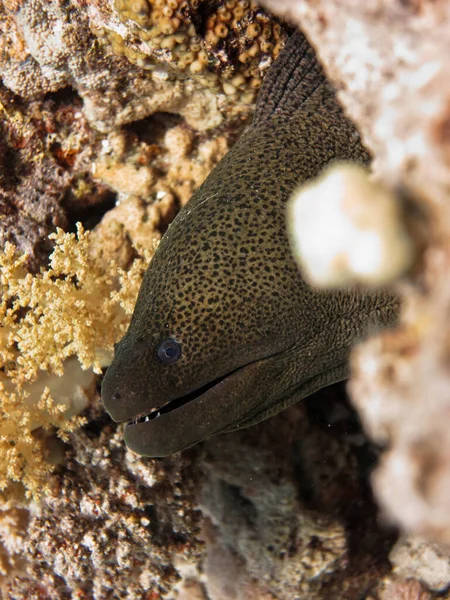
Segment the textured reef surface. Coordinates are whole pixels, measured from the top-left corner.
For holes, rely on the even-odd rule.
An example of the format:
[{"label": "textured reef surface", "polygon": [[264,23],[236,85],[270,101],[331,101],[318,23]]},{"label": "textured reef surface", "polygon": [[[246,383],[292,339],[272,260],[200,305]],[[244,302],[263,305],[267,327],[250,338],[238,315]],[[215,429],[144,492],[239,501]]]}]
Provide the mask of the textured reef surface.
[{"label": "textured reef surface", "polygon": [[[6,599],[278,600],[427,600],[450,597],[450,471],[447,415],[450,401],[448,311],[450,248],[448,109],[450,105],[449,36],[450,11],[445,3],[420,1],[366,4],[349,0],[266,0],[267,7],[245,0],[0,0],[0,339],[0,594]],[[143,273],[168,223],[248,125],[261,82],[292,30],[299,23],[314,45],[345,107],[374,155],[375,196],[385,198],[388,213],[372,212],[370,182],[351,179],[342,212],[357,205],[391,253],[403,252],[398,261],[381,262],[371,283],[389,285],[404,299],[399,328],[369,339],[354,352],[349,402],[344,385],[336,385],[249,430],[217,437],[182,454],[160,460],[141,459],[125,449],[121,433],[106,415],[99,401],[99,383],[115,343],[126,330]],[[356,191],[364,190],[365,203],[358,203]]]},{"label": "textured reef surface", "polygon": [[301,24],[318,51],[349,115],[359,127],[368,146],[374,155],[374,171],[378,182],[400,207],[403,214],[401,229],[406,229],[413,248],[414,261],[391,281],[392,288],[404,299],[398,330],[376,336],[360,346],[353,355],[353,376],[350,389],[353,402],[360,414],[366,431],[378,443],[386,447],[374,477],[375,494],[390,519],[406,530],[449,545],[450,465],[448,460],[450,439],[445,424],[450,405],[449,339],[448,316],[450,292],[447,275],[450,253],[448,194],[450,178],[450,160],[448,131],[450,98],[449,64],[445,59],[450,46],[448,31],[450,11],[446,3],[412,2],[375,3],[370,6],[344,0],[340,2],[273,2],[266,0],[265,5]]}]

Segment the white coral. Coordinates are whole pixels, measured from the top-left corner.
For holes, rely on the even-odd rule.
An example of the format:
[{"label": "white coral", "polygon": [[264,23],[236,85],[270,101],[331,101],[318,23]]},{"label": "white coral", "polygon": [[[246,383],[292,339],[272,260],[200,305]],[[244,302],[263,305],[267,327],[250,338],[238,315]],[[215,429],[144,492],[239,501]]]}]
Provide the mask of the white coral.
[{"label": "white coral", "polygon": [[301,187],[291,198],[288,208],[288,229],[294,256],[301,266],[305,276],[313,284],[325,287],[337,287],[358,283],[374,286],[385,285],[404,273],[410,265],[413,257],[413,244],[402,221],[401,209],[395,196],[387,190],[369,180],[366,172],[360,166],[341,163],[328,168],[321,177]]}]

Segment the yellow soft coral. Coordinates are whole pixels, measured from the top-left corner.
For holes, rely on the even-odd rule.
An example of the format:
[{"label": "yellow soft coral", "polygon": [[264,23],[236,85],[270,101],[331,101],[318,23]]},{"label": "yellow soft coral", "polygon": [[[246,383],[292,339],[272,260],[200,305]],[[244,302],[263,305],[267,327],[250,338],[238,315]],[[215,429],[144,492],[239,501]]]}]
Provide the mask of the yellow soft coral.
[{"label": "yellow soft coral", "polygon": [[113,344],[122,336],[127,327],[142,277],[150,257],[136,259],[126,273],[112,262],[105,268],[92,252],[90,235],[78,223],[77,234],[69,234],[59,230],[50,237],[56,242],[48,267],[35,275],[25,272],[25,256],[18,256],[14,247],[8,243],[0,258],[0,489],[5,489],[11,481],[22,481],[29,495],[37,496],[45,487],[45,478],[52,466],[45,460],[45,440],[40,440],[33,432],[36,426],[57,427],[59,437],[64,438],[84,421],[78,416],[67,417],[68,406],[51,397],[49,389],[43,387],[38,394],[33,387],[34,397],[30,398],[31,382],[37,382],[43,371],[63,378],[68,357],[77,356],[82,368],[100,373],[106,357],[111,356]]}]

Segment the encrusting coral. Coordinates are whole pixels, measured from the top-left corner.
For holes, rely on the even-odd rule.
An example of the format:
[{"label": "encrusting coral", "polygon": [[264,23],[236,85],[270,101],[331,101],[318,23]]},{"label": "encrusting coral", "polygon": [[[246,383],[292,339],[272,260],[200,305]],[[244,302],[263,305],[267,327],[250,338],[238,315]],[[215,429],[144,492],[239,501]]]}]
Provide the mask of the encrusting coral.
[{"label": "encrusting coral", "polygon": [[[268,16],[255,2],[246,0],[227,0],[212,3],[202,0],[115,0],[115,6],[124,24],[135,23],[133,30],[152,54],[209,88],[234,97],[235,101],[245,103],[252,102],[266,72],[283,47],[287,35],[281,25]],[[119,33],[106,29],[106,35],[110,39],[115,53],[123,54],[132,62],[143,65],[150,62],[148,54],[132,50]]]},{"label": "encrusting coral", "polygon": [[[101,600],[112,598],[186,600],[197,598],[215,600],[291,600],[300,596],[313,600],[358,600],[390,570],[382,550],[390,545],[376,523],[374,508],[367,495],[367,482],[362,480],[348,431],[353,417],[339,399],[339,387],[308,403],[300,404],[249,430],[217,437],[182,454],[159,460],[142,459],[125,448],[120,430],[116,431],[100,406],[92,404],[87,410],[88,425],[71,434],[64,464],[48,478],[50,490],[39,510],[31,509],[25,538],[18,530],[16,543],[26,568],[4,583],[5,598],[19,600],[40,589],[44,598],[81,598]],[[314,411],[328,398],[329,406],[338,404],[340,414],[331,424],[323,422]],[[358,538],[358,553],[351,550]],[[184,586],[184,596],[177,593]]]},{"label": "encrusting coral", "polygon": [[[221,132],[210,134],[206,140],[183,123],[164,124],[163,115],[156,115],[147,121],[141,122],[139,127],[134,130],[121,130],[110,133],[102,142],[101,150],[92,162],[91,171],[94,180],[100,181],[118,192],[120,202],[130,197],[140,197],[148,202],[164,200],[165,205],[169,203],[183,205],[188,201],[193,192],[204,180],[210,171],[226,153],[233,135]],[[176,212],[172,209],[172,218]]]},{"label": "encrusting coral", "polygon": [[[90,252],[90,235],[79,224],[77,234],[67,234],[60,230],[52,236],[55,246],[48,268],[35,275],[25,272],[26,255],[18,256],[14,247],[8,243],[0,257],[0,342],[0,409],[0,489],[5,489],[10,481],[22,481],[29,495],[38,495],[46,488],[45,479],[52,466],[43,458],[46,453],[45,439],[39,439],[31,432],[40,426],[46,428],[57,427],[59,437],[67,440],[67,433],[84,423],[85,419],[73,415],[68,419],[65,413],[70,407],[51,397],[48,382],[42,375],[46,373],[62,378],[69,358],[76,356],[82,368],[98,373],[111,354],[113,345],[123,334],[127,326],[142,276],[150,257],[135,259],[126,273],[111,262],[106,269]],[[33,385],[33,398],[29,400],[31,383],[42,379],[42,387]]]},{"label": "encrusting coral", "polygon": [[[51,151],[47,151],[45,142],[39,134],[33,109],[25,112],[23,104],[0,84],[0,244],[1,248],[8,241],[18,247],[20,251],[28,254],[31,267],[46,258],[51,248],[47,235],[59,227],[66,228],[67,218],[61,206],[61,199],[69,184],[68,176],[58,163]],[[46,120],[47,128],[52,125],[43,117],[42,126]],[[48,112],[42,106],[42,113]]]},{"label": "encrusting coral", "polygon": [[86,5],[85,0],[19,2],[0,2],[0,74],[6,87],[22,97],[30,99],[71,86],[83,99],[85,113],[93,126],[102,131],[109,131],[121,124],[132,122],[159,111],[182,114],[191,126],[200,131],[218,126],[232,114],[245,117],[252,112],[257,91],[262,79],[287,38],[286,28],[262,9],[246,0],[210,2],[204,0],[136,1],[118,0],[114,5],[108,0],[97,0]]},{"label": "encrusting coral", "polygon": [[[70,91],[38,101],[27,103],[0,87],[0,130],[5,134],[0,139],[0,243],[11,241],[21,253],[27,253],[27,267],[35,271],[46,262],[53,245],[47,236],[58,227],[67,228],[69,222],[87,219],[91,227],[100,214],[118,202],[122,204],[131,197],[142,205],[144,212],[153,213],[134,219],[133,228],[142,230],[136,243],[142,246],[150,244],[144,238],[154,237],[158,238],[176,212],[178,206],[185,203],[226,151],[245,124],[235,123],[207,136],[190,128],[176,116],[155,115],[128,127],[121,127],[107,134],[101,134],[92,127],[84,116],[81,98]],[[129,239],[121,239],[122,254],[132,255]],[[102,236],[96,233],[95,238],[100,240]],[[118,252],[113,257],[120,261]]]},{"label": "encrusting coral", "polygon": [[[87,412],[89,424],[72,435],[65,462],[59,473],[48,475],[49,492],[41,506],[31,503],[26,536],[16,542],[23,568],[2,583],[2,597],[12,600],[27,598],[77,598],[81,600],[133,599],[158,600],[163,597],[174,598],[172,592],[180,578],[174,563],[188,567],[198,562],[202,545],[197,539],[200,515],[195,502],[195,494],[198,483],[198,472],[192,467],[192,456],[144,462],[124,448],[121,431],[114,432],[101,407],[92,405]],[[0,540],[3,531],[0,512]]]}]

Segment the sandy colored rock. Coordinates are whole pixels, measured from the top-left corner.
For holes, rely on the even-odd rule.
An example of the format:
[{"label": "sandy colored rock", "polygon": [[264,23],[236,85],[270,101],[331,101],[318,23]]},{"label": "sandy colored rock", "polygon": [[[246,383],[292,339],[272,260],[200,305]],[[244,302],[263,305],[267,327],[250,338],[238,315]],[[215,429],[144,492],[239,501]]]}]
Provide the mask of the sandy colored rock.
[{"label": "sandy colored rock", "polygon": [[410,536],[405,536],[396,543],[390,554],[390,561],[393,563],[395,572],[406,578],[414,578],[420,580],[432,590],[439,592],[445,591],[450,586],[450,551],[416,537]]},{"label": "sandy colored rock", "polygon": [[408,580],[397,580],[387,583],[380,593],[380,600],[432,600],[432,595],[423,587],[419,581],[410,579]]},{"label": "sandy colored rock", "polygon": [[47,237],[55,228],[67,226],[67,218],[61,206],[62,198],[70,183],[67,175],[51,154],[46,152],[46,148],[37,128],[19,102],[15,102],[11,94],[6,93],[0,86],[0,243],[3,248],[7,241],[15,244],[21,252],[27,252],[30,256],[29,265],[34,268],[48,253],[51,247]]}]

